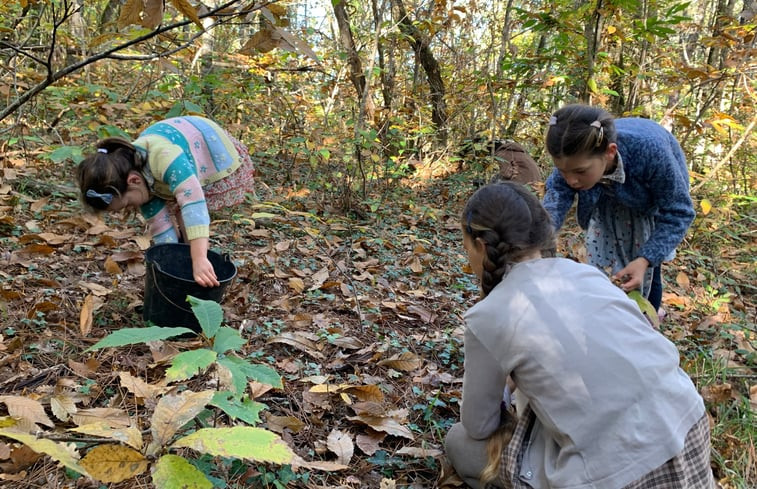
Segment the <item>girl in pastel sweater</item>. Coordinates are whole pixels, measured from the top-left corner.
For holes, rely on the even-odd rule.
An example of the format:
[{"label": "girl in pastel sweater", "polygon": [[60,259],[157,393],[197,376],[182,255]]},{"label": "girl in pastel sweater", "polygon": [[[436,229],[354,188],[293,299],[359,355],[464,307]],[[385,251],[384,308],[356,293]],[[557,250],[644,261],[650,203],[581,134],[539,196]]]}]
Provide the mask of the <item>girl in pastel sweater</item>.
[{"label": "girl in pastel sweater", "polygon": [[115,211],[140,209],[148,224],[154,243],[189,241],[195,282],[206,287],[219,285],[213,266],[208,259],[210,212],[244,202],[245,192],[253,192],[253,180],[254,168],[246,147],[211,120],[196,116],[185,116],[163,120],[150,126],[132,143],[120,138],[108,138],[97,143],[97,151],[79,164],[77,176],[83,202],[96,211]]},{"label": "girl in pastel sweater", "polygon": [[574,201],[578,197],[577,215],[580,226],[586,230],[586,244],[589,263],[603,270],[608,269],[625,291],[639,289],[655,308],[659,309],[662,297],[661,263],[672,258],[695,216],[689,192],[689,177],[685,157],[678,142],[672,134],[652,120],[639,118],[614,118],[602,108],[577,104],[563,107],[551,117],[546,138],[546,146],[555,163],[555,169],[547,181],[543,203],[558,230]]},{"label": "girl in pastel sweater", "polygon": [[[445,451],[454,468],[471,488],[560,489],[714,489],[714,481],[709,462],[710,450],[709,426],[702,399],[686,373],[680,368],[677,347],[650,326],[637,304],[595,267],[563,258],[544,258],[553,249],[554,233],[551,219],[536,197],[520,184],[508,182],[483,186],[468,201],[461,215],[463,242],[472,270],[480,280],[483,298],[466,313],[465,348],[461,422],[452,426],[445,439]],[[503,396],[509,379],[515,384],[518,409],[515,413]]]}]

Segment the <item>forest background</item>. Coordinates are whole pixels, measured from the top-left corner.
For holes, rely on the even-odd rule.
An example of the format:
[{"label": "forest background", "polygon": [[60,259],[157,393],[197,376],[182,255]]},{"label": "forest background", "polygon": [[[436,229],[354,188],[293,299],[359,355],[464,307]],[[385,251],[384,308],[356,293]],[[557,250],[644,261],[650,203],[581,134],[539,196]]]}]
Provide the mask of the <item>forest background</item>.
[{"label": "forest background", "polygon": [[[216,487],[460,487],[460,482],[444,467],[441,445],[445,431],[458,416],[462,365],[462,313],[479,296],[461,250],[458,213],[472,191],[499,171],[488,141],[511,137],[525,146],[547,175],[552,165],[541,144],[550,113],[567,102],[600,104],[616,115],[656,119],[676,135],[688,157],[697,217],[675,260],[665,268],[667,317],[660,328],[681,350],[681,361],[705,399],[712,425],[714,471],[724,488],[757,488],[754,409],[757,404],[755,186],[757,165],[755,28],[757,3],[749,0],[615,0],[538,2],[466,0],[277,1],[97,0],[14,0],[0,3],[0,335],[0,485],[11,487],[105,487]],[[222,314],[206,304],[196,305],[207,329],[198,341],[172,341],[153,329],[123,339],[106,334],[145,326],[140,311],[145,281],[143,221],[136,216],[92,216],[83,213],[73,181],[76,165],[99,138],[116,135],[132,138],[155,120],[185,113],[213,117],[250,148],[257,164],[257,194],[239,207],[214,216],[214,244],[233,257],[239,272],[225,299]],[[572,220],[560,235],[560,253],[583,260],[581,232]]]}]

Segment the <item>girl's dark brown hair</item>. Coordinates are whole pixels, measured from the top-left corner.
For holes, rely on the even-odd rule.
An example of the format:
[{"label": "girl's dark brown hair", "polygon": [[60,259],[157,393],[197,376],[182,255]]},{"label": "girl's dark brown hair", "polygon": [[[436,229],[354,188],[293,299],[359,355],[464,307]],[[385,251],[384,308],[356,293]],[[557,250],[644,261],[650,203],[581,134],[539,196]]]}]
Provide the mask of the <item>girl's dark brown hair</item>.
[{"label": "girl's dark brown hair", "polygon": [[554,229],[550,217],[537,198],[523,185],[513,182],[502,182],[483,186],[470,197],[463,211],[462,220],[464,231],[473,239],[480,238],[486,245],[486,255],[483,261],[482,290],[485,297],[498,284],[517,260],[535,250],[540,250],[543,256],[554,256],[555,250]]},{"label": "girl's dark brown hair", "polygon": [[561,108],[551,116],[546,137],[546,146],[547,150],[553,158],[571,157],[575,155],[586,156],[591,156],[605,153],[609,144],[616,142],[617,136],[613,116],[603,109],[593,106],[578,104],[571,104]]},{"label": "girl's dark brown hair", "polygon": [[83,160],[78,166],[77,173],[77,178],[82,200],[85,204],[96,210],[106,210],[109,204],[100,197],[87,196],[87,191],[92,190],[99,194],[112,194],[116,196],[122,195],[127,190],[127,177],[131,171],[141,171],[146,163],[134,146],[127,140],[120,138],[109,138],[99,141],[96,146],[97,151]]}]

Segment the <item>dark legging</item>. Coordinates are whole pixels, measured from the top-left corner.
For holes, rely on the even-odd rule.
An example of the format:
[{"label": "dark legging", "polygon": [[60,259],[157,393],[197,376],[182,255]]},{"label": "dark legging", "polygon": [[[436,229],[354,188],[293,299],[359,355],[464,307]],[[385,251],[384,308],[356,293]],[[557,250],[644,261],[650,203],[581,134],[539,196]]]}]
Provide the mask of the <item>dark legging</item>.
[{"label": "dark legging", "polygon": [[659,265],[653,269],[653,276],[650,290],[649,294],[648,299],[652,306],[657,310],[658,310],[661,304],[662,298],[662,287],[661,270],[661,266]]}]

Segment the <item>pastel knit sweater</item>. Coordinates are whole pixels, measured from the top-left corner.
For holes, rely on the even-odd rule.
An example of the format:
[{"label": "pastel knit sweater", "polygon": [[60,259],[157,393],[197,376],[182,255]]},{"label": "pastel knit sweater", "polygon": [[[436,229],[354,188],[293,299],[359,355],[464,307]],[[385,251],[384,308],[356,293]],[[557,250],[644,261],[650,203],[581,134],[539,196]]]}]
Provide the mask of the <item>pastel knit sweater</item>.
[{"label": "pastel knit sweater", "polygon": [[241,164],[239,155],[233,143],[226,132],[214,122],[203,117],[187,116],[167,119],[149,126],[133,144],[140,151],[147,155],[147,167],[143,173],[153,198],[141,207],[141,212],[148,222],[154,243],[178,242],[178,238],[167,207],[167,201],[174,201],[178,203],[186,231],[188,240],[209,236],[210,219],[203,188],[233,173]]},{"label": "pastel knit sweater", "polygon": [[654,220],[654,229],[648,241],[641,247],[639,255],[647,259],[651,266],[657,266],[680,244],[695,216],[694,208],[689,192],[689,178],[685,157],[678,142],[672,134],[653,120],[638,118],[621,118],[615,120],[618,150],[621,156],[625,173],[625,183],[611,182],[606,185],[598,184],[588,190],[576,191],[570,187],[556,168],[547,180],[543,203],[558,230],[561,226],[578,193],[577,217],[580,225],[585,230],[602,192],[608,193],[624,206],[652,215]]},{"label": "pastel knit sweater", "polygon": [[682,451],[687,432],[704,414],[704,404],[691,380],[679,366],[679,353],[674,345],[650,326],[636,304],[595,267],[560,258],[546,258],[517,263],[493,290],[466,313],[465,360],[461,420],[469,436],[475,439],[487,439],[499,426],[501,400],[507,377],[511,375],[519,391],[526,396],[538,421],[539,435],[533,435],[524,455],[520,477],[532,487],[540,489],[619,489],[642,477]]}]

